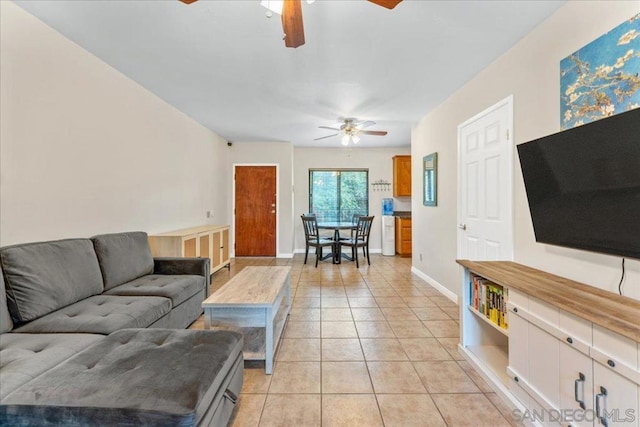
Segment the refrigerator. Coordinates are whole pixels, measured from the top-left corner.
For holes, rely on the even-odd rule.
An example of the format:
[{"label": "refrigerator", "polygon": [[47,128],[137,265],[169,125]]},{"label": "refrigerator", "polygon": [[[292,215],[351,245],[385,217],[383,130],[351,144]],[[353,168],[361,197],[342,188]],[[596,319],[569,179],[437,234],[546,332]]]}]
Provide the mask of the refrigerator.
[{"label": "refrigerator", "polygon": [[393,205],[393,198],[384,198],[382,201],[382,255],[387,256],[395,256],[395,221]]}]

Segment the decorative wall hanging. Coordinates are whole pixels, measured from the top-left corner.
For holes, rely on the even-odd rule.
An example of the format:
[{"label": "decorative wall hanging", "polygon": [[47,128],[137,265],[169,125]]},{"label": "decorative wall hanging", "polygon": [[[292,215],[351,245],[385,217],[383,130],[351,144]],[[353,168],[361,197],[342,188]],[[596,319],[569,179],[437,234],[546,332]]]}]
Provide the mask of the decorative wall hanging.
[{"label": "decorative wall hanging", "polygon": [[640,107],[640,13],[560,61],[560,99],[561,129],[568,129],[619,113]]},{"label": "decorative wall hanging", "polygon": [[385,180],[380,179],[370,184],[372,185],[373,191],[389,191],[391,187],[391,183]]},{"label": "decorative wall hanging", "polygon": [[423,157],[423,206],[437,206],[437,153],[433,153]]}]

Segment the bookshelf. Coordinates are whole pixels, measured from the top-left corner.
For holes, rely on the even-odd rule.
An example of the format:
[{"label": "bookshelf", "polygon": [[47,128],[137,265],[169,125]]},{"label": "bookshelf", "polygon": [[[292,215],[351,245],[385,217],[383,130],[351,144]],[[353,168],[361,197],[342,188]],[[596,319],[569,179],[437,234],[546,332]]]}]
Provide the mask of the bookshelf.
[{"label": "bookshelf", "polygon": [[463,282],[460,341],[461,349],[471,363],[493,383],[501,385],[507,391],[509,379],[507,369],[509,356],[508,349],[508,318],[506,308],[508,300],[508,288],[472,271],[465,268]]},{"label": "bookshelf", "polygon": [[471,273],[470,276],[468,292],[469,292],[469,307],[473,312],[482,317],[491,325],[496,327],[500,330],[507,331],[507,313],[506,308],[508,300],[508,290],[501,286],[481,276]]},{"label": "bookshelf", "polygon": [[493,322],[486,318],[486,316],[478,311],[478,310],[471,306],[466,307],[474,314],[480,318],[483,322],[485,322],[491,327],[508,337],[508,329],[504,327],[501,327],[497,325]]}]

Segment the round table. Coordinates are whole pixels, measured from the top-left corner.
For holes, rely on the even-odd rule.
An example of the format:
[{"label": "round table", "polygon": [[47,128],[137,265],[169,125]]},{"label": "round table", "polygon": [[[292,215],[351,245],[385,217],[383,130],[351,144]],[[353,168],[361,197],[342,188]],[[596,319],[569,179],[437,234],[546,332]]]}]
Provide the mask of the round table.
[{"label": "round table", "polygon": [[351,261],[354,260],[349,256],[345,254],[342,254],[340,246],[340,230],[354,230],[358,226],[351,221],[334,221],[332,222],[318,222],[318,229],[330,229],[334,230],[334,239],[335,243],[334,256],[334,263],[341,264],[341,257]]}]

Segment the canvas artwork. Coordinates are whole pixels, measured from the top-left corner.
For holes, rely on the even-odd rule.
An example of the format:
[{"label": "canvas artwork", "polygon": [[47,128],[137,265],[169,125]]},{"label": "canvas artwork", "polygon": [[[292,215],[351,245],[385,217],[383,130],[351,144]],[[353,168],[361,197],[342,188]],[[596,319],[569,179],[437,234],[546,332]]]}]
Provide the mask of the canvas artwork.
[{"label": "canvas artwork", "polygon": [[561,105],[561,129],[568,129],[619,113],[640,107],[640,13],[639,13],[602,36],[560,61]]}]

